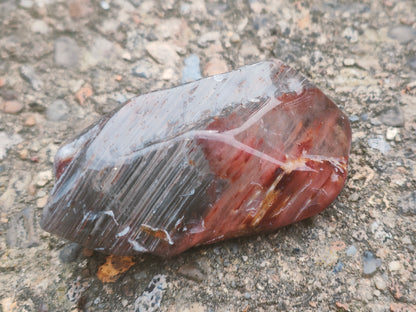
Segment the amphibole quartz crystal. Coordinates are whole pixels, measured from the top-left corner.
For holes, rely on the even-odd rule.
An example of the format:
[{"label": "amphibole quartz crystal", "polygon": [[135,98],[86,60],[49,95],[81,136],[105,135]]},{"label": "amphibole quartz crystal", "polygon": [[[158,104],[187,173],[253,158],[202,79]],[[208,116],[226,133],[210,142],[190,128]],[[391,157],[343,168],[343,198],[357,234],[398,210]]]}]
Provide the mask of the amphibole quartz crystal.
[{"label": "amphibole quartz crystal", "polygon": [[82,132],[78,137],[61,147],[56,156],[55,163],[56,182],[44,211],[41,224],[45,230],[92,249],[119,255],[150,253],[162,256],[175,255],[193,246],[263,231],[269,231],[312,216],[326,208],[336,197],[345,183],[351,138],[351,131],[348,119],[321,91],[294,70],[277,60],[270,60],[240,68],[231,72],[203,79],[174,88],[150,93],[135,97]]}]

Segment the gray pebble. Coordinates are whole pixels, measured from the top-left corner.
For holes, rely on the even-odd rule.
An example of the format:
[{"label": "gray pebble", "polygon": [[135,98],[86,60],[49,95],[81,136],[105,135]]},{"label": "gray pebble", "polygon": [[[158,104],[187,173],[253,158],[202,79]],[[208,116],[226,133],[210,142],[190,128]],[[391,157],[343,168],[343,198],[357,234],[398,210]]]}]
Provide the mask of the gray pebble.
[{"label": "gray pebble", "polygon": [[10,135],[5,132],[0,131],[0,160],[1,160],[6,157],[8,149],[9,149],[15,145],[18,144],[23,141],[22,137],[20,135],[16,134]]},{"label": "gray pebble", "polygon": [[75,40],[69,37],[63,36],[56,39],[54,45],[54,58],[56,65],[64,67],[69,68],[77,66],[79,59],[79,48]]},{"label": "gray pebble", "polygon": [[251,294],[249,292],[245,292],[247,293],[244,293],[244,297],[247,299],[250,299],[251,298]]},{"label": "gray pebble", "polygon": [[193,54],[192,55],[184,59],[184,66],[182,72],[182,83],[186,83],[203,78],[202,77],[200,69],[200,63],[199,58],[197,55]]},{"label": "gray pebble", "polygon": [[349,256],[354,256],[356,254],[357,250],[355,246],[353,245],[351,245],[346,251],[346,255]]},{"label": "gray pebble", "polygon": [[361,229],[359,230],[358,230],[352,233],[352,237],[358,241],[362,241],[367,239],[367,235],[365,231]]},{"label": "gray pebble", "polygon": [[9,247],[16,247],[17,245],[17,240],[18,232],[17,227],[16,218],[11,218],[8,222],[8,229],[6,235],[6,245]]},{"label": "gray pebble", "polygon": [[148,61],[144,60],[141,60],[133,65],[132,70],[132,75],[136,77],[147,79],[151,78],[154,76],[156,76],[155,69],[154,65]]},{"label": "gray pebble", "polygon": [[363,271],[364,275],[370,275],[376,272],[376,271],[381,264],[381,259],[378,258],[373,255],[370,251],[365,251],[363,257]]},{"label": "gray pebble", "polygon": [[100,5],[103,10],[109,10],[110,8],[110,6],[108,2],[104,1],[100,1]]},{"label": "gray pebble", "polygon": [[348,198],[349,201],[353,202],[357,202],[360,198],[360,194],[357,192],[355,192],[351,194]]},{"label": "gray pebble", "polygon": [[205,273],[201,270],[197,264],[185,264],[179,268],[178,273],[188,278],[197,282],[201,282],[207,279],[207,277]]},{"label": "gray pebble", "polygon": [[60,99],[58,99],[53,102],[47,107],[47,116],[48,120],[53,121],[58,121],[66,119],[69,112],[69,109],[67,104],[64,100]]},{"label": "gray pebble", "polygon": [[34,212],[32,208],[30,207],[26,207],[22,212],[23,219],[24,223],[24,226],[27,237],[27,243],[26,241],[27,247],[31,247],[39,245],[36,241],[34,225]]},{"label": "gray pebble", "polygon": [[139,65],[132,67],[132,75],[139,78],[143,78],[145,79],[150,78],[149,76],[149,72],[148,74],[147,69],[140,65]]},{"label": "gray pebble", "polygon": [[389,37],[398,41],[403,44],[405,44],[411,41],[416,39],[416,29],[414,29],[408,26],[404,26],[400,25],[402,26],[396,26],[390,29],[388,33]]},{"label": "gray pebble", "polygon": [[410,60],[409,61],[410,68],[411,68],[416,71],[416,58],[414,58]]},{"label": "gray pebble", "polygon": [[400,207],[402,213],[406,215],[416,215],[416,192],[414,192],[407,195],[401,199],[399,207]]},{"label": "gray pebble", "polygon": [[47,23],[45,21],[41,20],[36,20],[32,23],[31,28],[31,30],[36,33],[45,34],[47,34],[49,31],[49,27]]},{"label": "gray pebble", "polygon": [[27,207],[20,212],[8,221],[8,228],[6,236],[6,243],[8,247],[14,247],[27,248],[34,247],[38,245],[37,239],[35,234],[34,221],[34,213],[32,207]]},{"label": "gray pebble", "polygon": [[28,82],[29,82],[34,91],[38,91],[40,90],[42,86],[42,82],[38,77],[33,67],[28,65],[24,65],[20,67],[20,72],[23,78],[24,79]]},{"label": "gray pebble", "polygon": [[349,117],[350,122],[356,122],[360,120],[360,117],[356,115],[353,115]]},{"label": "gray pebble", "polygon": [[349,41],[349,42],[354,43],[358,41],[358,31],[354,29],[350,28],[352,27],[349,27],[345,28],[342,34],[343,37]]},{"label": "gray pebble", "polygon": [[403,112],[399,106],[393,106],[384,111],[380,116],[380,119],[382,123],[388,126],[401,127],[403,127],[405,123],[404,115]]},{"label": "gray pebble", "polygon": [[198,40],[198,45],[203,48],[205,48],[211,43],[218,41],[220,38],[220,33],[215,31],[211,31],[213,32],[208,32],[203,34]]},{"label": "gray pebble", "polygon": [[94,66],[99,63],[103,64],[107,64],[111,58],[115,56],[116,52],[115,53],[116,50],[113,42],[110,41],[105,38],[101,37],[96,37],[89,51],[92,57],[93,58],[88,58],[86,59],[86,63],[90,66]]},{"label": "gray pebble", "polygon": [[389,144],[385,141],[383,136],[382,135],[378,135],[378,136],[371,138],[368,139],[368,144],[370,148],[375,149],[379,151],[383,154],[387,154],[389,152],[390,148]]},{"label": "gray pebble", "polygon": [[76,243],[72,243],[67,245],[61,249],[59,254],[59,258],[62,263],[68,263],[72,262],[76,260],[81,250],[81,245],[80,245]]},{"label": "gray pebble", "polygon": [[186,3],[181,3],[180,8],[180,14],[183,16],[188,16],[191,12],[191,8],[190,4]]},{"label": "gray pebble", "polygon": [[22,0],[19,2],[19,6],[23,8],[28,9],[32,8],[34,4],[34,1],[30,0]]}]

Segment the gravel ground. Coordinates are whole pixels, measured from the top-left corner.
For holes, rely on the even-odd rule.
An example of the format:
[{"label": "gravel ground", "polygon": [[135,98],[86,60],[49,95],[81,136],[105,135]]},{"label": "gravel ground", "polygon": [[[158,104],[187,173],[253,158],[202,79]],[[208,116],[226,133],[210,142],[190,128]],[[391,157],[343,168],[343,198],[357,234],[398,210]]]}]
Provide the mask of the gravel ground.
[{"label": "gravel ground", "polygon": [[[416,2],[412,0],[311,1],[255,0],[242,1],[106,0],[0,0],[0,304],[2,311],[242,311],[416,311],[416,155]],[[350,117],[353,133],[348,182],[337,200],[320,215],[269,234],[239,239],[193,249],[173,259],[138,257],[134,266],[113,283],[103,284],[95,275],[106,256],[86,251],[41,230],[39,226],[41,212],[53,183],[52,160],[59,146],[93,121],[132,96],[222,72],[272,57],[280,59],[300,71],[332,98]],[[148,300],[153,295],[153,308]]]}]

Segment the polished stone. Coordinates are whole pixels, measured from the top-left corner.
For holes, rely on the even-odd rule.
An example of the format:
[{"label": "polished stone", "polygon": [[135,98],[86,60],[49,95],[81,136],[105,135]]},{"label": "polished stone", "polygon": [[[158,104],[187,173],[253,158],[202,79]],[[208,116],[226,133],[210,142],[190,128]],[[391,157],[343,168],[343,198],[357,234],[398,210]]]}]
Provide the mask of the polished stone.
[{"label": "polished stone", "polygon": [[162,256],[175,255],[193,246],[210,243],[233,237],[272,230],[315,215],[327,207],[337,196],[345,183],[351,138],[349,120],[327,96],[297,72],[279,61],[270,60],[180,86],[135,97],[82,132],[78,137],[61,147],[56,156],[55,167],[56,183],[43,213],[42,226],[45,230],[99,251],[120,255],[150,253]]}]

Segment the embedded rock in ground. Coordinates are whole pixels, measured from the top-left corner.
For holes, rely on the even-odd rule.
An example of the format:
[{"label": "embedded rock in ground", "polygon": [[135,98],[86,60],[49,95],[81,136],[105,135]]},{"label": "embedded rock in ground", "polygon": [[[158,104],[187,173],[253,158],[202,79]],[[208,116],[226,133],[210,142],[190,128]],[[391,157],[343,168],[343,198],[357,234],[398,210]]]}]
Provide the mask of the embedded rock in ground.
[{"label": "embedded rock in ground", "polygon": [[63,146],[56,155],[55,166],[56,183],[43,214],[42,225],[44,229],[92,249],[119,255],[150,253],[162,256],[173,256],[193,246],[210,243],[233,237],[272,230],[315,215],[327,207],[336,197],[345,183],[351,134],[348,118],[318,89],[294,70],[275,59],[244,67],[235,71],[207,78],[178,87],[150,93],[133,98],[85,130],[75,139]]}]

